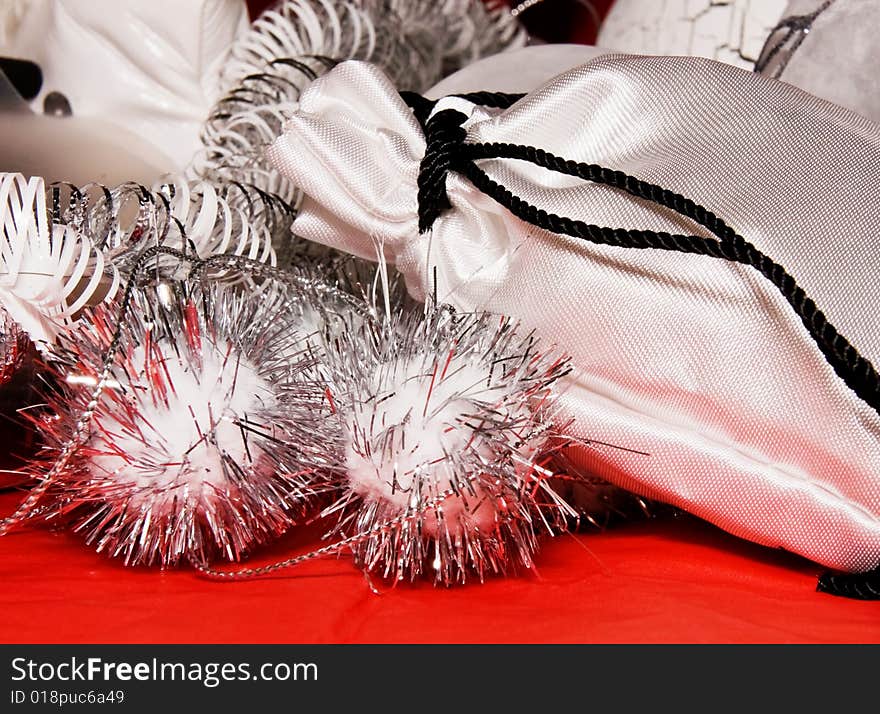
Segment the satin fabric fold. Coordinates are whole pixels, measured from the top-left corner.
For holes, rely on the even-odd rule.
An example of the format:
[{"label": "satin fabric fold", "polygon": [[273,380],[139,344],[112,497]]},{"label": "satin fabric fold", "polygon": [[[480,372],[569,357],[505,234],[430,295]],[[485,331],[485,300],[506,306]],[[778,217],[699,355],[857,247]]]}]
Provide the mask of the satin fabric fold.
[{"label": "satin fabric fold", "polygon": [[[417,176],[426,145],[421,128],[388,79],[370,65],[348,61],[314,83],[302,94],[300,107],[270,151],[272,162],[308,194],[292,229],[299,235],[375,260],[378,250],[402,271],[415,298],[432,294],[464,310],[483,309],[511,315],[571,356],[576,369],[561,398],[565,417],[573,417],[572,436],[620,445],[649,455],[598,447],[577,447],[573,458],[586,469],[636,492],[675,504],[745,538],[794,551],[831,567],[857,571],[874,567],[880,559],[880,416],[842,384],[778,291],[753,269],[702,256],[595,246],[547,232],[520,221],[453,172],[446,180],[451,206],[424,236],[417,231]],[[601,164],[676,191],[706,206],[789,271],[864,356],[880,363],[876,226],[880,224],[880,126],[785,84],[706,59],[607,55],[558,76],[505,111],[487,109],[453,97],[441,99],[434,111],[452,107],[466,113],[469,143],[506,142],[535,146],[571,160]],[[618,191],[515,161],[489,160],[479,166],[516,195],[545,210],[600,225],[708,235],[691,221]]]}]

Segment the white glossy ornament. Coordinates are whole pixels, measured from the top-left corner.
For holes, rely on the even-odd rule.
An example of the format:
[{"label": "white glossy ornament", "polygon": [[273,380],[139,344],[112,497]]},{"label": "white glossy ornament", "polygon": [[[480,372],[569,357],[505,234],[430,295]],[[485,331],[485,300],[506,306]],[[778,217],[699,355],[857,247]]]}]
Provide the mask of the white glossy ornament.
[{"label": "white glossy ornament", "polygon": [[768,61],[761,68],[763,73],[794,85],[811,93],[852,110],[876,122],[880,122],[880,76],[876,70],[880,61],[880,41],[877,36],[880,25],[880,3],[861,0],[791,0],[785,9],[784,18],[806,18],[786,25],[770,36],[762,54]]},{"label": "white glossy ornament", "polygon": [[641,54],[700,56],[751,69],[757,59],[767,35],[782,15],[786,0],[650,0],[617,0],[613,5],[599,33],[597,44],[623,51]]},{"label": "white glossy ornament", "polygon": [[[125,170],[128,178],[144,179],[184,168],[198,147],[200,127],[219,92],[219,70],[234,39],[249,26],[244,0],[153,0],[149,3],[136,0],[34,0],[12,4],[1,13],[6,42],[1,51],[7,56],[30,60],[42,67],[43,87],[30,104],[35,113],[43,115],[48,95],[59,93],[68,101],[73,117],[27,118],[3,115],[0,127],[6,137],[14,136],[0,155],[4,167],[53,179],[81,180],[83,172],[78,165],[84,159],[90,172],[89,180],[101,179],[111,183]],[[13,150],[23,142],[29,146],[29,151]]]}]

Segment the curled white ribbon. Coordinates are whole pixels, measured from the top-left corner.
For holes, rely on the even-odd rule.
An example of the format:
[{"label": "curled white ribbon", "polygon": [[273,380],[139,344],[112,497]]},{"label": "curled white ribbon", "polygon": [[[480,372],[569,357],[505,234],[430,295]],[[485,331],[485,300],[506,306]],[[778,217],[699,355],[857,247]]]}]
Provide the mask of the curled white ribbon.
[{"label": "curled white ribbon", "polygon": [[86,305],[112,297],[120,284],[118,274],[89,240],[69,226],[50,223],[46,206],[44,181],[40,178],[27,178],[20,174],[0,174],[0,224],[2,231],[0,238],[0,303],[39,348],[45,349],[53,343],[56,336],[69,325]]}]

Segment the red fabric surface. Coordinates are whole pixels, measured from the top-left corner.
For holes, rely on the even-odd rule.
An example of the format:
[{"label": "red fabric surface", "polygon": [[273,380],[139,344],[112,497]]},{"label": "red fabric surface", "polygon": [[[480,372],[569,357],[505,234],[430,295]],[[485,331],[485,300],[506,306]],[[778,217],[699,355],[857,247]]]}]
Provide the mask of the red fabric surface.
[{"label": "red fabric surface", "polygon": [[[189,643],[642,642],[880,642],[880,604],[845,600],[814,592],[819,567],[800,558],[743,542],[692,518],[625,524],[604,532],[562,537],[547,541],[538,559],[539,573],[448,589],[435,588],[429,584],[401,585],[377,596],[347,559],[314,561],[268,579],[234,583],[210,582],[187,570],[165,572],[126,568],[95,553],[72,534],[35,529],[0,537],[0,632],[5,643]],[[313,534],[294,534],[254,557],[252,564],[270,562],[314,546]],[[20,494],[0,494],[0,513],[11,513]]]}]

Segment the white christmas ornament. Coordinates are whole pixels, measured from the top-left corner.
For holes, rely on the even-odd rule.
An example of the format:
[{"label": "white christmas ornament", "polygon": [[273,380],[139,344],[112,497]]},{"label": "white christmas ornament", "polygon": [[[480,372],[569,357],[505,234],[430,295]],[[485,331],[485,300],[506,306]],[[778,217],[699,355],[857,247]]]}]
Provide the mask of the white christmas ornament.
[{"label": "white christmas ornament", "polygon": [[226,459],[235,464],[245,463],[248,449],[238,424],[244,415],[270,411],[278,407],[272,387],[246,358],[228,359],[234,348],[227,340],[218,339],[202,352],[199,360],[187,361],[173,354],[173,348],[149,354],[142,345],[135,348],[130,356],[131,364],[137,367],[135,395],[148,384],[150,365],[155,364],[164,374],[163,378],[173,390],[173,400],[158,398],[141,400],[138,418],[147,431],[131,432],[124,428],[117,430],[105,423],[89,444],[92,455],[88,467],[96,479],[113,478],[121,487],[133,489],[135,505],[154,490],[181,488],[198,500],[211,489],[222,488],[227,476]]},{"label": "white christmas ornament", "polygon": [[[52,468],[51,495],[45,514],[51,520],[68,522],[98,550],[133,564],[170,566],[188,558],[202,564],[216,558],[238,560],[258,545],[278,536],[315,505],[316,470],[324,450],[313,427],[323,406],[323,392],[305,377],[315,362],[300,345],[298,301],[270,282],[253,292],[211,282],[197,288],[162,282],[134,296],[134,305],[119,325],[119,305],[98,306],[77,332],[59,339],[54,365],[64,389],[46,396],[53,414],[41,422],[51,456],[64,453],[67,444],[82,432],[84,415],[88,415],[83,443],[63,468],[49,463],[37,476]],[[109,356],[110,372],[97,399],[93,396]]]},{"label": "white christmas ornament", "polygon": [[[425,362],[427,354],[387,365],[379,365],[373,379],[371,400],[353,404],[354,414],[346,447],[346,463],[351,490],[369,501],[384,501],[393,509],[403,511],[412,503],[417,505],[457,486],[465,491],[458,469],[460,462],[452,457],[473,446],[474,430],[465,425],[474,417],[475,401],[504,405],[506,385],[502,383],[487,386],[487,373],[473,362],[456,363],[450,373]],[[481,506],[468,513],[466,501],[453,497],[441,505],[445,516],[454,522],[464,518],[480,531],[492,526],[492,510]],[[515,404],[515,413],[505,413],[503,417],[513,423],[523,423],[529,419],[527,404]],[[436,537],[438,530],[437,518],[426,518],[425,531]],[[523,445],[519,456],[526,465],[533,455],[529,445]],[[492,458],[488,443],[475,448],[478,457]],[[479,503],[486,495],[475,491],[474,497]]]},{"label": "white christmas ornament", "polygon": [[863,0],[790,0],[777,29],[768,39],[756,68],[764,74],[794,85],[817,96],[848,108],[874,121],[880,122],[880,80],[877,69],[880,58],[880,41],[877,36],[880,25],[880,4]]},{"label": "white christmas ornament", "polygon": [[636,54],[700,56],[751,69],[758,58],[767,35],[782,16],[787,0],[615,0],[600,29],[597,41],[599,46]]},{"label": "white christmas ornament", "polygon": [[[42,70],[43,86],[31,103],[36,116],[29,123],[8,114],[0,117],[7,138],[11,132],[32,147],[29,153],[19,152],[12,146],[3,147],[4,168],[73,182],[137,180],[149,184],[161,174],[183,169],[199,146],[199,129],[220,92],[219,71],[233,42],[250,24],[244,0],[158,0],[146,3],[138,0],[31,0],[2,7],[8,31],[2,54],[35,62]],[[42,116],[53,104],[68,107],[72,115],[59,118]],[[104,165],[89,156],[99,150]],[[76,162],[84,162],[91,173],[86,173]]]},{"label": "white christmas ornament", "polygon": [[322,361],[330,377],[329,387],[340,435],[336,501],[323,512],[339,519],[332,534],[351,545],[358,566],[393,580],[432,575],[438,583],[449,584],[530,567],[539,534],[563,531],[566,517],[577,516],[552,487],[554,456],[568,442],[559,437],[555,406],[558,382],[568,371],[567,360],[541,350],[533,334],[518,331],[511,321],[488,314],[456,314],[446,309],[428,308],[425,315],[413,312],[396,316],[386,325],[364,322],[353,329],[337,333],[325,345]]}]

